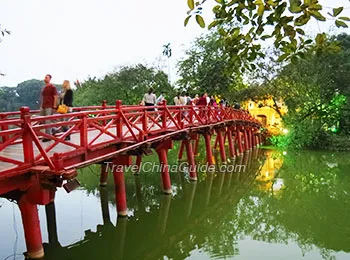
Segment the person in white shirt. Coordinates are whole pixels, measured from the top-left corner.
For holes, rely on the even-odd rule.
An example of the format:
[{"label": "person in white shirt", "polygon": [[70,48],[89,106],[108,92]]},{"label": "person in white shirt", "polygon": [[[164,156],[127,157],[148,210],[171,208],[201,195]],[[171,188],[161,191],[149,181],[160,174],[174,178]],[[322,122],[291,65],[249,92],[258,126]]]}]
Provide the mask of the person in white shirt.
[{"label": "person in white shirt", "polygon": [[181,99],[180,92],[177,92],[177,94],[174,98],[174,104],[177,106],[181,106]]},{"label": "person in white shirt", "polygon": [[210,103],[210,98],[206,92],[205,94],[206,97],[207,107]]},{"label": "person in white shirt", "polygon": [[[154,92],[153,88],[150,88],[148,92],[149,93],[144,94],[144,95],[143,99],[145,106],[155,106],[156,102],[156,95],[152,92]],[[154,111],[154,108],[150,108],[148,109],[146,110],[148,111]]]}]

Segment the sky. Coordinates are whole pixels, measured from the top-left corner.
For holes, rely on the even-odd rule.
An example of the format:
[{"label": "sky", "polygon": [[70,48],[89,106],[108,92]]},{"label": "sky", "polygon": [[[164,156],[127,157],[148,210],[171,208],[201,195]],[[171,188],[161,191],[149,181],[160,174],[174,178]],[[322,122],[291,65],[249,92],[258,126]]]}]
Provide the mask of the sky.
[{"label": "sky", "polygon": [[[188,9],[186,0],[41,0],[0,0],[0,23],[2,27],[11,31],[11,35],[4,38],[0,45],[0,72],[7,75],[0,78],[0,86],[15,86],[22,81],[34,78],[41,79],[49,72],[53,77],[53,82],[60,83],[67,79],[73,82],[78,79],[82,81],[90,76],[100,77],[123,65],[131,65],[137,63],[144,63],[158,66],[162,63],[167,73],[166,62],[160,63],[159,60],[162,56],[162,46],[167,43],[171,43],[173,55],[171,59],[171,79],[176,80],[176,61],[184,56],[184,51],[197,36],[206,31],[195,24],[193,19],[186,28],[183,24]],[[321,0],[319,1],[328,7],[346,6],[343,15],[350,15],[350,5],[348,0]],[[314,23],[305,28],[310,33],[333,30],[328,23]],[[212,16],[210,3],[205,10],[206,21],[210,21]]]}]

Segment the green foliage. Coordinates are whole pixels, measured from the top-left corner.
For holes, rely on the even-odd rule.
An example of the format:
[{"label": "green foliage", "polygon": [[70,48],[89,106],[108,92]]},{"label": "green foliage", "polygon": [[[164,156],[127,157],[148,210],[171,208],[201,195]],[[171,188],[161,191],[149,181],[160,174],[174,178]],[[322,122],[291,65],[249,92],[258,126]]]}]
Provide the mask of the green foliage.
[{"label": "green foliage", "polygon": [[103,100],[106,100],[108,104],[115,104],[115,100],[122,100],[123,104],[139,104],[145,94],[151,86],[155,90],[155,94],[158,95],[162,92],[166,92],[166,98],[174,95],[174,91],[172,87],[168,82],[168,77],[164,72],[140,64],[138,65],[121,67],[120,69],[115,72],[108,74],[101,79],[90,78],[82,84],[82,86],[75,91],[75,106],[101,105]]},{"label": "green foliage", "polygon": [[[287,116],[283,116],[284,125],[289,131],[288,135],[271,138],[271,142],[277,146],[284,147],[288,146],[294,148],[317,147],[327,147],[331,140],[330,136],[332,132],[336,132],[340,134],[348,134],[350,131],[350,125],[348,121],[349,112],[350,88],[348,84],[350,80],[350,76],[348,72],[350,68],[350,36],[342,34],[336,37],[319,37],[318,41],[322,41],[322,47],[315,45],[301,58],[282,66],[270,58],[265,60],[259,64],[258,69],[251,75],[250,80],[253,84],[248,88],[237,94],[241,100],[250,99],[254,101],[259,102],[272,96],[276,100],[282,99],[288,108]],[[278,106],[271,106],[278,112]],[[269,57],[278,56],[269,54]]]},{"label": "green foliage", "polygon": [[[321,21],[334,20],[337,27],[347,27],[348,17],[340,17],[344,7],[334,7],[332,13],[326,12],[325,7],[316,0],[215,0],[216,4],[213,9],[215,17],[214,21],[209,25],[209,28],[226,25],[222,28],[224,36],[225,46],[231,58],[231,62],[243,71],[247,69],[254,69],[253,62],[258,57],[262,56],[260,40],[265,40],[270,39],[274,46],[282,52],[279,61],[289,59],[309,48],[311,41],[306,38],[303,26],[307,24],[312,20]],[[205,27],[205,23],[201,15],[203,7],[208,0],[187,0],[189,9],[188,16],[185,21],[186,26],[191,17],[195,16],[197,22],[201,27]],[[318,46],[322,45],[322,34],[318,34],[315,40]]]},{"label": "green foliage", "polygon": [[[22,82],[15,87],[0,87],[0,112],[9,111],[17,111],[22,106],[27,106],[32,109],[39,109],[41,94],[42,87],[44,86],[44,82],[40,80],[33,79]],[[54,84],[56,88],[60,89],[60,85]]]},{"label": "green foliage", "polygon": [[225,96],[226,98],[232,95],[235,91],[243,87],[242,79],[239,73],[235,73],[235,70],[229,62],[229,57],[224,48],[223,42],[219,31],[211,30],[209,33],[201,36],[194,41],[192,46],[186,51],[186,55],[184,59],[179,61],[178,66],[178,73],[180,77],[178,84],[183,88],[197,94],[207,92],[210,94],[219,94]]}]

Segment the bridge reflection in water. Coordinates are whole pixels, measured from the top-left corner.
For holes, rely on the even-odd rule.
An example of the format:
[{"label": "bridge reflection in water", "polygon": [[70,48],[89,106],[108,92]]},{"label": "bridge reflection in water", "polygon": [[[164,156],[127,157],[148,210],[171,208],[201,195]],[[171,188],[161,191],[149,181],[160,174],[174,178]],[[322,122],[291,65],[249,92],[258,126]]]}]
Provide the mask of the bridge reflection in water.
[{"label": "bridge reflection in water", "polygon": [[109,192],[107,187],[99,188],[103,223],[97,226],[96,233],[86,229],[83,240],[67,246],[61,246],[58,239],[54,203],[48,204],[46,208],[49,243],[44,244],[46,259],[161,259],[165,256],[175,259],[184,259],[189,256],[191,251],[197,248],[201,248],[206,242],[204,233],[215,232],[223,222],[222,218],[229,214],[230,208],[235,206],[243,195],[247,192],[258,174],[264,154],[261,150],[255,149],[252,153],[248,153],[241,157],[237,158],[236,164],[244,163],[247,167],[245,173],[207,173],[204,181],[194,182],[188,182],[184,177],[183,171],[172,177],[179,179],[177,184],[180,191],[176,196],[162,194],[158,206],[147,206],[144,201],[140,176],[133,176],[135,189],[136,203],[132,216],[128,218],[117,218],[116,225],[112,224],[111,215],[109,211],[109,203],[114,203],[113,199],[109,201]]}]

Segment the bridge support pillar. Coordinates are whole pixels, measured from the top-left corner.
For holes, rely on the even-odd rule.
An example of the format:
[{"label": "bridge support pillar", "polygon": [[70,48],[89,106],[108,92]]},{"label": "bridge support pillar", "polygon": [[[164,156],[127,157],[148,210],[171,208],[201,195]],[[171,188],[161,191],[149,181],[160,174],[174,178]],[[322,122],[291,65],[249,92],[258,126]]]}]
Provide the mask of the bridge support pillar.
[{"label": "bridge support pillar", "polygon": [[204,134],[205,144],[206,148],[206,152],[207,164],[210,166],[215,164],[213,158],[213,156],[211,146],[211,135],[209,134]]},{"label": "bridge support pillar", "polygon": [[236,130],[236,134],[237,138],[236,136],[238,147],[238,156],[243,156],[243,151],[244,153],[243,149],[242,140],[242,134],[239,127],[238,126]]},{"label": "bridge support pillar", "polygon": [[118,216],[121,217],[126,217],[127,215],[127,210],[126,193],[124,175],[124,166],[132,165],[131,164],[131,157],[128,155],[120,155],[114,159],[113,162],[113,168],[112,168],[114,180],[116,201]]},{"label": "bridge support pillar", "polygon": [[185,139],[184,142],[185,144],[187,157],[189,165],[189,177],[191,181],[197,181],[197,175],[195,162],[194,158],[194,154],[193,152],[191,140],[187,139]]},{"label": "bridge support pillar", "polygon": [[252,132],[251,128],[247,128],[247,132],[248,144],[247,142],[248,146],[248,147],[249,152],[252,148]]},{"label": "bridge support pillar", "polygon": [[256,132],[254,128],[252,131],[252,148],[256,148],[257,146]]},{"label": "bridge support pillar", "polygon": [[234,159],[236,156],[236,152],[232,138],[232,129],[229,127],[227,130],[227,134],[229,149],[229,157],[230,155],[231,159]]},{"label": "bridge support pillar", "polygon": [[217,135],[215,141],[214,145],[214,149],[217,150],[217,148],[219,141],[218,137]]},{"label": "bridge support pillar", "polygon": [[249,152],[249,144],[248,135],[248,131],[246,127],[245,126],[243,130],[244,146],[244,152]]},{"label": "bridge support pillar", "polygon": [[32,259],[39,259],[44,257],[44,251],[42,243],[42,238],[38,213],[37,205],[29,202],[26,198],[25,194],[18,202],[19,207],[21,212],[23,226],[26,244],[27,251],[25,254],[27,258]]},{"label": "bridge support pillar", "polygon": [[[167,154],[168,156],[168,150],[173,148],[173,143],[171,139],[167,139],[158,144],[155,148],[156,152],[157,152],[160,163],[161,175],[162,184],[163,188],[163,192],[166,194],[171,194],[172,192],[171,181],[169,173],[169,168]],[[182,142],[184,146],[185,146],[184,142]]]},{"label": "bridge support pillar", "polygon": [[163,188],[163,192],[166,194],[171,194],[172,192],[170,175],[169,174],[169,168],[167,156],[167,149],[162,147],[162,148],[157,149],[157,152],[159,159],[161,167],[161,176]]},{"label": "bridge support pillar", "polygon": [[226,163],[226,154],[225,150],[224,139],[222,133],[221,129],[217,130],[217,138],[219,143],[220,153],[222,163]]},{"label": "bridge support pillar", "polygon": [[101,166],[100,184],[101,187],[103,187],[107,186],[107,182],[109,169],[108,168],[108,164],[104,163],[102,163]]}]

